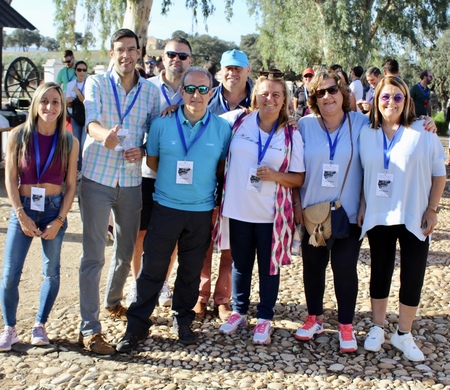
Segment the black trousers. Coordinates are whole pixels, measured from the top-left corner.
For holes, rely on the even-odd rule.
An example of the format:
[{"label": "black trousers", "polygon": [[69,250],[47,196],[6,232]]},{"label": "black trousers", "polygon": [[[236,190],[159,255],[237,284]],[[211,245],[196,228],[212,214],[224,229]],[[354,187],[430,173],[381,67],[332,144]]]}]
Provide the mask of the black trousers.
[{"label": "black trousers", "polygon": [[127,331],[137,335],[147,332],[152,323],[150,317],[155,307],[169,267],[171,255],[178,241],[178,267],[174,290],[172,307],[177,324],[190,325],[196,316],[192,309],[197,302],[199,291],[200,275],[206,253],[210,243],[212,228],[211,224],[212,210],[204,212],[183,211],[166,207],[155,202],[150,221],[144,241],[144,249],[142,269],[137,281],[137,301],[130,306],[127,313],[128,324]]}]

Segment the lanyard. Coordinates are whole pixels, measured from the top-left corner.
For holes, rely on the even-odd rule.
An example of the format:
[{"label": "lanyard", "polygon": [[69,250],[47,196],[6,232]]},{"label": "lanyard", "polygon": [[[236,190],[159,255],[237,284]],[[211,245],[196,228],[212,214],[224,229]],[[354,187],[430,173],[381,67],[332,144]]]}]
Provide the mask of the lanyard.
[{"label": "lanyard", "polygon": [[48,168],[52,160],[56,150],[56,148],[58,137],[58,132],[56,131],[54,135],[51,149],[46,162],[42,171],[42,173],[40,169],[41,161],[39,142],[36,128],[33,133],[35,147],[36,163],[36,168],[37,174],[38,184],[40,183],[40,179],[41,177]]},{"label": "lanyard", "polygon": [[369,90],[370,97],[369,98],[367,101],[369,103],[373,100],[374,96],[374,90],[372,86],[371,86]]},{"label": "lanyard", "polygon": [[131,103],[126,110],[124,115],[122,116],[121,106],[120,103],[117,89],[115,83],[114,79],[110,71],[108,72],[110,81],[114,92],[115,101],[118,114],[120,118],[120,124],[122,125],[124,120],[126,117],[130,112],[136,101],[141,89],[142,85],[143,84],[139,83],[139,86],[137,91]]},{"label": "lanyard", "polygon": [[[166,92],[163,84],[161,84],[160,87],[160,89],[165,99],[168,106],[171,106],[172,104],[172,103],[168,96]],[[182,99],[181,96],[177,103],[175,103],[175,105],[179,105],[181,103]]]},{"label": "lanyard", "polygon": [[334,157],[338,140],[339,134],[340,131],[344,124],[346,120],[347,115],[344,115],[344,119],[343,119],[342,123],[337,131],[337,134],[334,143],[332,142],[330,134],[326,125],[323,119],[322,117],[322,119],[328,139],[329,143],[330,153],[330,161],[331,163],[334,159]]},{"label": "lanyard", "polygon": [[309,95],[308,97],[309,93],[306,87],[304,85],[305,100],[308,101]]},{"label": "lanyard", "polygon": [[76,80],[76,85],[77,87],[80,91],[83,96],[84,96],[84,90],[86,79],[85,79],[81,87],[81,90],[78,86],[78,82]]},{"label": "lanyard", "polygon": [[263,150],[262,148],[262,144],[261,135],[259,130],[260,126],[260,123],[259,112],[256,117],[258,128],[258,166],[260,166],[263,159],[267,151],[268,147],[275,132],[278,127],[278,119],[275,123],[264,146]]},{"label": "lanyard", "polygon": [[224,112],[225,113],[229,112],[229,107],[227,103],[224,98],[222,91],[222,85],[220,85],[219,90],[219,100],[221,104],[222,108]]},{"label": "lanyard", "polygon": [[208,114],[208,117],[206,121],[201,129],[197,134],[195,138],[192,142],[188,149],[186,142],[182,128],[179,118],[178,114],[178,110],[176,111],[175,112],[175,116],[178,130],[185,152],[185,156],[187,156],[189,150],[202,135],[205,131],[207,126],[208,126],[211,116],[211,114]]},{"label": "lanyard", "polygon": [[423,86],[419,83],[417,84],[420,89],[426,100],[429,100],[430,91],[428,88],[428,90],[422,87]]},{"label": "lanyard", "polygon": [[66,77],[69,83],[71,81],[75,78],[75,71],[74,73],[69,79],[69,68],[66,67]]},{"label": "lanyard", "polygon": [[382,128],[383,134],[383,147],[384,165],[384,169],[387,170],[389,166],[390,160],[391,150],[392,152],[393,147],[400,139],[403,133],[403,126],[400,125],[389,144],[388,146],[387,142],[387,138],[385,134],[383,129]]}]

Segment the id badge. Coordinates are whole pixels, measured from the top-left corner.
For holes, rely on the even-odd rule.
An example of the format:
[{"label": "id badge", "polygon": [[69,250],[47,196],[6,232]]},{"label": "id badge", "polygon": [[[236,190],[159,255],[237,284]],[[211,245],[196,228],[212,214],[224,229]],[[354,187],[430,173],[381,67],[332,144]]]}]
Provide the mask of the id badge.
[{"label": "id badge", "polygon": [[387,198],[391,198],[393,179],[393,174],[387,173],[379,173],[378,172],[377,177],[376,196]]},{"label": "id badge", "polygon": [[322,179],[322,187],[325,187],[334,188],[338,187],[339,165],[337,164],[323,164]]},{"label": "id badge", "polygon": [[192,184],[193,182],[193,161],[177,161],[176,174],[176,183],[179,184]]},{"label": "id badge", "polygon": [[254,192],[261,193],[263,181],[257,176],[257,171],[254,167],[249,170],[246,189]]},{"label": "id badge", "polygon": [[45,208],[45,188],[32,187],[31,190],[31,204],[30,206],[31,210],[43,212]]},{"label": "id badge", "polygon": [[118,139],[119,137],[119,142],[117,146],[115,148],[116,151],[121,151],[126,150],[126,139],[130,132],[129,129],[122,128],[121,127],[117,133]]}]

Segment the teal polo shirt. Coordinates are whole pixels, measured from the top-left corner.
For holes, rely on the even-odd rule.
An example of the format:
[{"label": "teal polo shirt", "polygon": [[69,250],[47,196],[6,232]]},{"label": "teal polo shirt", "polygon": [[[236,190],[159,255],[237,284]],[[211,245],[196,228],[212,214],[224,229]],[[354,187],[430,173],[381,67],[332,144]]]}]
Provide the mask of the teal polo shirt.
[{"label": "teal polo shirt", "polygon": [[62,85],[63,92],[65,93],[67,88],[67,84],[71,81],[76,79],[75,69],[74,68],[70,68],[64,67],[58,73],[56,83]]},{"label": "teal polo shirt", "polygon": [[[217,183],[217,167],[220,160],[225,160],[231,136],[231,128],[227,121],[207,111],[204,117],[193,126],[183,115],[183,106],[180,106],[177,112],[188,150],[187,155],[178,130],[175,113],[170,117],[158,118],[152,123],[149,133],[147,144],[147,156],[159,156],[158,168],[153,199],[160,204],[167,207],[187,211],[211,211],[215,206],[214,194]],[[177,161],[193,161],[193,173],[192,184],[176,184]],[[195,143],[192,143],[207,121],[209,116],[210,118],[205,130]]]}]

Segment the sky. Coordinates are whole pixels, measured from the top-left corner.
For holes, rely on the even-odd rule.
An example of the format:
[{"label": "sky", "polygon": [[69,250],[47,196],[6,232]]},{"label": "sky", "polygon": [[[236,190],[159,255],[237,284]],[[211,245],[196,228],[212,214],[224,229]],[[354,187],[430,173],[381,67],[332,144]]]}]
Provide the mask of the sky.
[{"label": "sky", "polygon": [[[225,16],[224,5],[225,1],[221,0],[215,2],[216,10],[213,16],[208,19],[208,31],[206,31],[202,17],[198,18],[198,26],[193,25],[191,11],[186,9],[184,0],[175,0],[167,16],[160,15],[161,3],[159,0],[154,0],[151,14],[151,18],[149,28],[149,36],[154,36],[160,39],[166,39],[170,37],[174,31],[181,30],[190,34],[195,33],[216,36],[222,40],[234,42],[239,45],[241,35],[246,35],[256,32],[256,26],[257,22],[254,16],[249,16],[245,0],[235,0],[234,9],[234,15],[230,22],[226,21]],[[41,35],[46,36],[55,37],[56,33],[56,29],[52,22],[55,9],[53,0],[12,0],[11,6],[23,16],[38,29]],[[84,12],[83,8],[77,11],[77,18],[76,31],[84,33],[84,26],[83,22]],[[11,29],[4,29],[8,33]],[[171,22],[176,20],[176,24]]]}]

